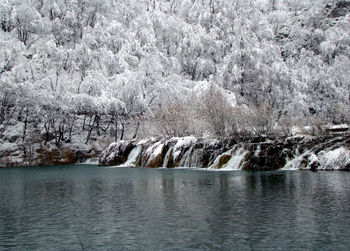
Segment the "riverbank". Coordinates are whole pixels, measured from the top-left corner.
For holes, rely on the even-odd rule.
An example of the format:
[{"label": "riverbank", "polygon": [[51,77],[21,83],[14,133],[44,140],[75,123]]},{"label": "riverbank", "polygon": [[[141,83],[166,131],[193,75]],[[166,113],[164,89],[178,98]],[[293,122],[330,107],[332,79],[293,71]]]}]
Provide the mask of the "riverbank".
[{"label": "riverbank", "polygon": [[9,147],[4,150],[0,151],[0,167],[16,167],[39,166],[72,165],[70,164],[81,163],[87,161],[90,159],[98,157],[102,151],[92,147],[89,145],[82,145],[66,144],[59,146],[52,144],[47,146],[43,145],[39,145],[24,149],[23,147],[19,146]]},{"label": "riverbank", "polygon": [[49,146],[39,146],[27,153],[25,158],[21,147],[0,151],[0,167],[67,165],[81,163],[92,158],[99,158],[99,166],[116,166],[158,168],[169,168],[188,167],[229,170],[276,170],[280,169],[325,170],[350,170],[350,132],[344,132],[336,134],[330,134],[319,136],[308,136],[277,138],[233,138],[219,139],[197,138],[192,136],[186,137],[175,137],[168,139],[158,139],[154,138],[139,140],[125,140],[112,143],[103,151],[102,147],[93,147],[80,144],[66,144],[59,147],[53,145]]},{"label": "riverbank", "polygon": [[99,160],[99,165],[104,166],[121,166],[154,168],[161,167],[166,168],[189,167],[230,170],[266,170],[289,169],[324,170],[350,170],[350,133],[343,133],[334,135],[326,135],[315,137],[310,136],[281,138],[277,139],[255,138],[242,139],[232,138],[224,139],[220,140],[216,139],[203,139],[192,137],[188,137],[165,139],[150,139],[138,141],[120,141],[112,144],[104,151],[103,151]]}]

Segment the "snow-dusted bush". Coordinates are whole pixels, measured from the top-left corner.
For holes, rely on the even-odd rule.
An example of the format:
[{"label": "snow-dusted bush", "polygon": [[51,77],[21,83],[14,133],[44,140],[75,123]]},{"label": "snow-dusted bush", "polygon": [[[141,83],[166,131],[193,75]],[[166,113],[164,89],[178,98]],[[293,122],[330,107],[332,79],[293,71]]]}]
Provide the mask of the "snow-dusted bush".
[{"label": "snow-dusted bush", "polygon": [[229,103],[227,99],[219,89],[210,88],[199,97],[198,102],[198,113],[200,118],[206,126],[206,128],[209,132],[209,133],[218,137],[221,137],[237,135],[237,120],[239,120],[238,115],[235,111],[234,107]]},{"label": "snow-dusted bush", "polygon": [[197,120],[197,116],[194,110],[187,106],[183,104],[170,103],[172,104],[167,104],[156,110],[152,119],[152,121],[159,134],[165,137],[181,137],[191,135],[196,135],[200,134],[200,130],[201,124],[199,120]]},{"label": "snow-dusted bush", "polygon": [[241,116],[240,124],[241,128],[242,126],[249,130],[251,134],[260,137],[264,137],[272,135],[277,122],[275,112],[271,106],[265,105],[253,105],[249,106],[241,106],[237,113]]}]

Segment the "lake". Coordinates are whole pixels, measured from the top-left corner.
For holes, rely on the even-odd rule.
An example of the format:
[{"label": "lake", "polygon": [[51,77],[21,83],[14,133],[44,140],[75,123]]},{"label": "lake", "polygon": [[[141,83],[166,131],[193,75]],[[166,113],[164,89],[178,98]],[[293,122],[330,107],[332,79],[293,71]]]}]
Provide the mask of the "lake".
[{"label": "lake", "polygon": [[321,172],[299,171],[254,172],[234,171],[228,172],[193,170],[126,168],[109,168],[90,165],[77,165],[73,166],[0,169],[0,250],[175,250],[346,250],[350,250],[350,172]]}]

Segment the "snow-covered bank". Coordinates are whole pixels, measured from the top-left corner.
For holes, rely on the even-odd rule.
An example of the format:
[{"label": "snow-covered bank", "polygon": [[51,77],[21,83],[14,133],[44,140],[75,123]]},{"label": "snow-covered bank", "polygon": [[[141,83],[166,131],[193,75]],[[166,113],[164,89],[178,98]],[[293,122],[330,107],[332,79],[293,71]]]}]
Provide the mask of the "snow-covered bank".
[{"label": "snow-covered bank", "polygon": [[185,167],[230,170],[265,170],[288,169],[327,170],[350,170],[350,134],[343,134],[335,136],[287,138],[271,141],[252,139],[241,140],[233,139],[216,140],[200,139],[193,137],[188,137],[165,139],[153,139],[138,141],[120,141],[116,143],[112,143],[107,149],[103,151],[99,160],[99,165],[110,166],[128,166],[132,167],[139,166],[150,168],[160,167],[167,168]]},{"label": "snow-covered bank", "polygon": [[47,145],[47,146],[39,144],[33,146],[29,148],[24,151],[23,147],[15,144],[4,144],[0,146],[0,167],[16,167],[37,166],[41,166],[66,165],[78,163],[87,164],[98,164],[98,158],[100,151],[94,149],[89,146],[85,146],[80,144],[66,144],[61,146]]}]

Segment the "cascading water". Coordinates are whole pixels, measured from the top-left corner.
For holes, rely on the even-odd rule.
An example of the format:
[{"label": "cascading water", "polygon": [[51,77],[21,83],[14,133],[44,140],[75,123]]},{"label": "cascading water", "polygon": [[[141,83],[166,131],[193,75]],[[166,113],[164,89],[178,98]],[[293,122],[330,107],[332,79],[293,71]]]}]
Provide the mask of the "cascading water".
[{"label": "cascading water", "polygon": [[251,142],[242,143],[231,139],[221,140],[197,139],[193,137],[176,138],[156,140],[155,139],[139,141],[138,143],[134,141],[122,141],[110,145],[102,154],[99,161],[99,165],[120,166],[140,166],[152,168],[161,168],[192,167],[213,169],[234,170],[264,170],[289,169],[350,170],[350,151],[349,147],[350,135],[348,136],[334,138],[330,137],[321,140],[316,138],[303,140],[293,138],[273,141]]},{"label": "cascading water", "polygon": [[191,157],[193,149],[193,146],[191,146],[191,148],[187,151],[186,152],[183,157],[180,163],[180,166],[185,167],[191,167]]},{"label": "cascading water", "polygon": [[244,163],[245,157],[248,152],[248,151],[243,148],[245,147],[239,147],[233,154],[231,158],[227,163],[228,164],[223,165],[222,169],[229,170],[242,170],[243,165]]},{"label": "cascading water", "polygon": [[200,149],[196,149],[192,151],[194,152],[192,153],[190,166],[193,167],[198,168],[202,167],[201,158],[202,160],[202,150]]},{"label": "cascading water", "polygon": [[162,168],[167,168],[168,163],[173,151],[173,146],[171,146],[168,150],[164,158],[164,159],[163,163]]},{"label": "cascading water", "polygon": [[83,164],[90,165],[94,165],[98,164],[99,160],[99,158],[92,158],[88,159],[84,162],[80,163]]},{"label": "cascading water", "polygon": [[129,153],[127,161],[123,164],[119,166],[128,167],[134,167],[138,164],[136,163],[138,159],[139,158],[142,151],[142,145],[138,145]]}]

